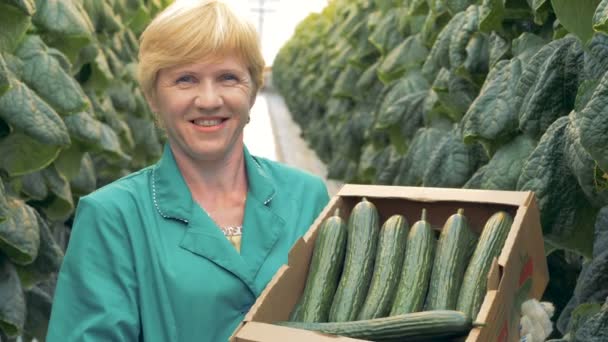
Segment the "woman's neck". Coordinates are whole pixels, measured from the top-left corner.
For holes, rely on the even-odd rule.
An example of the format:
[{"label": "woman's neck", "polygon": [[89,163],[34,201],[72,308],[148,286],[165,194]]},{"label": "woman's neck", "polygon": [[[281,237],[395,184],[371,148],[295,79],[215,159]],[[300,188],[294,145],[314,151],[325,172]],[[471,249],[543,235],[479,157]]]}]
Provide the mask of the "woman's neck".
[{"label": "woman's neck", "polygon": [[212,209],[217,206],[229,205],[238,201],[244,201],[248,188],[243,149],[241,148],[229,154],[224,159],[216,160],[200,160],[196,161],[183,155],[174,153],[175,159],[187,185],[192,193],[193,199],[206,209]]}]

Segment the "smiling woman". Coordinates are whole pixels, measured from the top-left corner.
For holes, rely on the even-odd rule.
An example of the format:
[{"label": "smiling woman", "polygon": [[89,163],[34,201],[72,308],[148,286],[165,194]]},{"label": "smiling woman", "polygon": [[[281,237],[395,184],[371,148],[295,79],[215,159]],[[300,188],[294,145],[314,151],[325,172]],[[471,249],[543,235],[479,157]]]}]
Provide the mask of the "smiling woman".
[{"label": "smiling woman", "polygon": [[328,201],[327,189],[320,178],[249,153],[243,142],[243,132],[262,81],[263,62],[255,29],[221,1],[202,0],[175,3],[153,20],[141,37],[139,78],[142,89],[168,139],[162,158],[158,163],[121,179],[81,198],[74,221],[71,238],[58,279],[47,341],[225,341],[280,266],[286,262],[288,252],[295,241],[303,235]]}]

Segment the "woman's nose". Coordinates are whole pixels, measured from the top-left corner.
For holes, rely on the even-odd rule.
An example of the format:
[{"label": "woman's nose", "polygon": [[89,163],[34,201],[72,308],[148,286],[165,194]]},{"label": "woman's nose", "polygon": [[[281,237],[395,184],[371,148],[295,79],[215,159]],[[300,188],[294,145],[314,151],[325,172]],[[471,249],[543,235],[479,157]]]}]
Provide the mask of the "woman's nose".
[{"label": "woman's nose", "polygon": [[206,110],[211,110],[219,108],[223,104],[223,100],[222,96],[221,91],[217,86],[211,82],[202,82],[196,98],[195,100],[195,104],[198,108]]}]

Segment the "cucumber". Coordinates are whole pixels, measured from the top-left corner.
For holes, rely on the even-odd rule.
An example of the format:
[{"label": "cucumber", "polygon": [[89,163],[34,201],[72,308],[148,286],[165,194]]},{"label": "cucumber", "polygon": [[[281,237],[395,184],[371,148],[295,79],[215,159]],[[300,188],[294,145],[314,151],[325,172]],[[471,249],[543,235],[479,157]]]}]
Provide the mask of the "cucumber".
[{"label": "cucumber", "polygon": [[407,247],[406,245],[409,226],[406,219],[400,215],[393,215],[384,223],[380,231],[375,264],[370,287],[362,308],[358,315],[358,320],[361,320],[385,317],[389,314],[401,271],[404,253]]},{"label": "cucumber", "polygon": [[372,276],[379,231],[379,219],[376,207],[364,197],[353,209],[349,218],[345,260],[343,272],[331,306],[329,317],[329,322],[342,322],[355,320],[359,311],[365,300]]},{"label": "cucumber", "polygon": [[457,310],[462,311],[474,320],[476,318],[485,296],[487,288],[487,278],[493,259],[499,256],[501,252],[511,227],[513,220],[508,213],[501,211],[491,216],[486,223],[483,230],[480,238],[465,273],[463,282],[460,291],[457,304]]},{"label": "cucumber", "polygon": [[475,233],[470,230],[463,209],[459,209],[457,213],[450,216],[444,225],[439,238],[433,264],[429,288],[425,305],[426,310],[452,310],[456,308],[461,284],[464,276],[464,272],[476,243],[477,237]]},{"label": "cucumber", "polygon": [[333,323],[278,322],[274,324],[293,328],[316,331],[328,334],[375,341],[435,341],[450,338],[454,338],[467,335],[473,326],[471,320],[463,312],[447,310],[420,312],[367,320]]},{"label": "cucumber", "polygon": [[336,209],[334,215],[325,220],[323,224],[320,228],[316,239],[310,266],[304,291],[300,299],[301,303],[301,307],[297,310],[294,320],[305,322],[325,322],[328,320],[329,312],[340,277],[344,260],[347,232],[346,224],[339,215],[339,209]]},{"label": "cucumber", "polygon": [[430,224],[426,219],[426,209],[422,209],[421,219],[414,224],[410,230],[407,240],[407,247],[402,271],[399,282],[396,296],[391,306],[390,316],[421,311],[423,307],[429,284],[432,269],[436,240],[435,235]]}]

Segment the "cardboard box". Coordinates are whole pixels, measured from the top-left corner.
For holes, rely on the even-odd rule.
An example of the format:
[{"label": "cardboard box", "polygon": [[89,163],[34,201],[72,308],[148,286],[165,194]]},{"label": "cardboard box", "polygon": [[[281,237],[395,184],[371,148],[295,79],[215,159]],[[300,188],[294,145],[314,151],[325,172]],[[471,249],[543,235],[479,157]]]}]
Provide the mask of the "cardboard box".
[{"label": "cardboard box", "polygon": [[310,228],[306,235],[296,243],[290,252],[288,264],[280,268],[231,338],[232,342],[337,341],[361,341],[356,339],[332,336],[314,332],[272,325],[272,322],[287,320],[303,290],[318,228],[323,220],[339,208],[343,218],[348,217],[352,209],[364,196],[378,207],[381,223],[394,214],[403,214],[411,225],[419,219],[422,207],[427,209],[427,219],[435,229],[441,229],[447,218],[459,208],[463,208],[471,228],[478,232],[482,230],[486,220],[497,211],[504,210],[513,215],[514,221],[499,259],[495,259],[488,276],[488,290],[476,321],[487,323],[483,328],[474,328],[466,338],[466,342],[519,341],[519,310],[523,301],[529,298],[540,298],[549,280],[538,208],[532,192],[521,192],[409,187],[357,185],[345,185],[331,200]]}]

